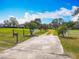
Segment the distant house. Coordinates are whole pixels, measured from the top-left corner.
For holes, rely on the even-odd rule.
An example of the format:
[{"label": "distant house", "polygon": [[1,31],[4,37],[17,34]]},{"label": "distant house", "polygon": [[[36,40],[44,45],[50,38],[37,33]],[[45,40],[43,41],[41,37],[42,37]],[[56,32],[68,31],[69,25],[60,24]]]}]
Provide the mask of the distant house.
[{"label": "distant house", "polygon": [[0,28],[4,27],[4,24],[0,24]]},{"label": "distant house", "polygon": [[19,27],[20,28],[24,28],[24,24],[20,24]]}]

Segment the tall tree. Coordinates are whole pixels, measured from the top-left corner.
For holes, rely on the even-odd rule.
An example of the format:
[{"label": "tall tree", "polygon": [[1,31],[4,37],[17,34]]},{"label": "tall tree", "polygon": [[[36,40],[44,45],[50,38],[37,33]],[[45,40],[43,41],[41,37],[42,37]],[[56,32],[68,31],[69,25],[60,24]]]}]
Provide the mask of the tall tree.
[{"label": "tall tree", "polygon": [[41,27],[41,19],[40,18],[36,18],[35,21],[37,25],[38,29],[42,28]]},{"label": "tall tree", "polygon": [[58,18],[58,23],[61,24],[65,21],[61,18]]},{"label": "tall tree", "polygon": [[61,25],[63,25],[61,24],[65,21],[61,18],[55,18],[57,19],[53,19],[52,22],[53,26],[55,29],[59,27]]},{"label": "tall tree", "polygon": [[10,23],[9,20],[4,20],[4,26],[6,27],[10,27]]},{"label": "tall tree", "polygon": [[52,23],[58,23],[58,19],[56,19],[58,18],[54,19],[53,18]]},{"label": "tall tree", "polygon": [[15,17],[11,17],[9,20],[11,25],[11,27],[18,27],[19,24]]},{"label": "tall tree", "polygon": [[35,28],[36,30],[37,26],[37,23],[34,21],[32,21],[28,23],[26,21],[25,26],[27,29],[28,27],[30,31],[30,35],[33,36],[33,32]]},{"label": "tall tree", "polygon": [[65,21],[61,18],[55,18],[57,19],[53,19],[52,23],[56,23],[61,24]]},{"label": "tall tree", "polygon": [[55,29],[58,28],[59,25],[57,17],[56,19],[53,19],[52,22],[53,25],[52,25]]},{"label": "tall tree", "polygon": [[35,21],[36,22],[40,24],[41,24],[41,19],[40,18],[36,18]]}]

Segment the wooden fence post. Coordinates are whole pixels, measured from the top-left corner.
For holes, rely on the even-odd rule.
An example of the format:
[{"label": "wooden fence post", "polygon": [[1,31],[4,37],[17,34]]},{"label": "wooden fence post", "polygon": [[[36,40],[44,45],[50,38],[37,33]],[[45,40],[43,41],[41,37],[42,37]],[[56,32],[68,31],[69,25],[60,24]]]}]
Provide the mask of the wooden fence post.
[{"label": "wooden fence post", "polygon": [[17,45],[19,41],[18,38],[18,33],[14,33],[14,34],[16,38],[16,43]]},{"label": "wooden fence post", "polygon": [[13,30],[13,37],[17,38],[16,39],[16,43],[17,45],[19,40],[18,39],[18,33],[14,31],[14,28]]},{"label": "wooden fence post", "polygon": [[25,30],[23,28],[23,37],[25,37]]},{"label": "wooden fence post", "polygon": [[13,38],[14,36],[14,28],[13,30]]}]

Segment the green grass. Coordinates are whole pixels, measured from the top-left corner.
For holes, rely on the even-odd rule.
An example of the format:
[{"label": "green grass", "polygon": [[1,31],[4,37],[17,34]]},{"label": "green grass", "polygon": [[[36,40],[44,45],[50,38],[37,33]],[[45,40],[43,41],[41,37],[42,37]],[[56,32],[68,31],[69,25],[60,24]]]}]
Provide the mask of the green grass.
[{"label": "green grass", "polygon": [[[13,29],[16,30],[14,31],[18,33],[18,37],[19,43],[24,41],[28,39],[29,38],[31,37],[25,37],[24,39],[23,34],[23,29],[19,28],[4,28],[0,28],[0,51],[10,48],[16,45],[15,43],[16,41],[16,37],[13,37],[12,32],[13,34]],[[40,35],[44,33],[46,32],[43,30],[38,30],[38,31],[33,34]],[[25,31],[25,35],[30,35],[29,29],[24,29]]]},{"label": "green grass", "polygon": [[64,48],[66,54],[69,54],[72,58],[73,59],[79,59],[79,30],[69,30],[68,32],[68,36],[67,36],[64,38],[62,38],[60,37],[61,42]]}]

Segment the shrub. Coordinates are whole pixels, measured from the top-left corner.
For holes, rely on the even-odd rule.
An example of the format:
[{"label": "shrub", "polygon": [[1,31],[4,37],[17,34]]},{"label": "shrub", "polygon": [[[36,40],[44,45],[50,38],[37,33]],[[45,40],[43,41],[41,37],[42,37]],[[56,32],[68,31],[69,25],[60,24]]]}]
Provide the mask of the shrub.
[{"label": "shrub", "polygon": [[56,30],[58,34],[58,36],[63,36],[64,38],[66,31],[67,33],[67,26],[66,25],[63,25],[59,26],[57,30]]}]

